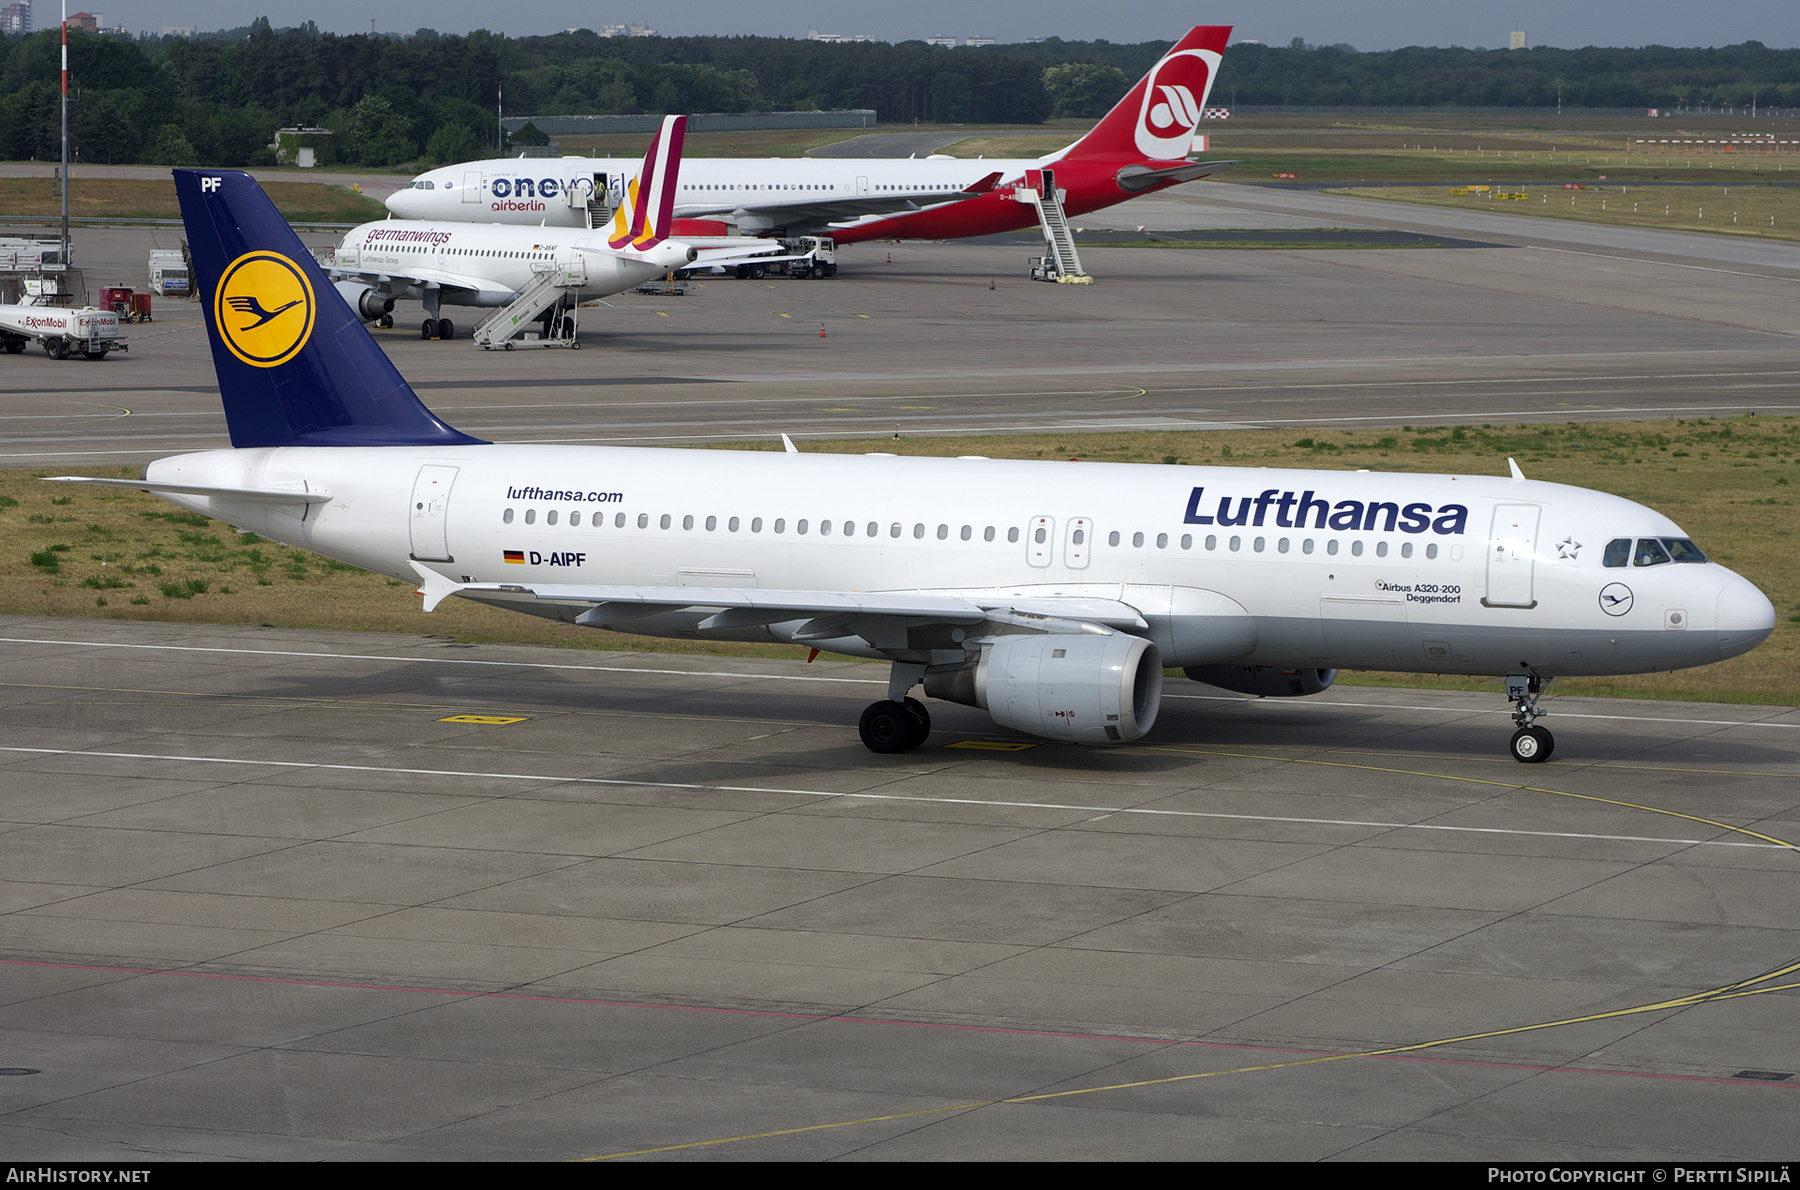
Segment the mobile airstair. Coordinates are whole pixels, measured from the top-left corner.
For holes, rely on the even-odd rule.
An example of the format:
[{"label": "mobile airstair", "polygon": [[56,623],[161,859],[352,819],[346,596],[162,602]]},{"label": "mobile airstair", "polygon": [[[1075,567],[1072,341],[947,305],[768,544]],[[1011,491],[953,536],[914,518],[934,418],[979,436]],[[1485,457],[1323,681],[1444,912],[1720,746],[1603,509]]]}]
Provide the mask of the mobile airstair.
[{"label": "mobile airstair", "polygon": [[1092,284],[1094,279],[1083,270],[1061,202],[1052,170],[1027,170],[1024,184],[1015,191],[1015,198],[1035,206],[1046,242],[1047,255],[1031,259],[1033,279],[1066,284]]},{"label": "mobile airstair", "polygon": [[566,347],[579,350],[581,344],[576,336],[579,295],[587,280],[585,260],[577,255],[568,259],[534,268],[532,280],[516,294],[512,301],[482,322],[474,331],[472,338],[484,351],[499,348],[510,351],[517,347]]}]

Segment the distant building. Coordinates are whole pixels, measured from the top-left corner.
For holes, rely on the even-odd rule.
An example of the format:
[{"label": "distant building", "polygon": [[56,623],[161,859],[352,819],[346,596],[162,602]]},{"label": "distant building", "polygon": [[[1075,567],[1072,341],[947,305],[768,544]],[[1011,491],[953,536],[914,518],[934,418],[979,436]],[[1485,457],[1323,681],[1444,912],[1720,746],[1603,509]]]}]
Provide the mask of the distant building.
[{"label": "distant building", "polygon": [[196,27],[190,26],[166,26],[161,28],[161,37],[193,37],[196,32]]},{"label": "distant building", "polygon": [[103,14],[92,14],[85,12],[80,12],[69,16],[66,21],[71,28],[80,28],[90,33],[97,33],[103,21]]},{"label": "distant building", "polygon": [[1527,35],[1526,31],[1520,30],[1515,30],[1510,33],[1510,41],[1509,48],[1512,50],[1519,50],[1527,48]]},{"label": "distant building", "polygon": [[855,43],[875,43],[880,40],[869,34],[859,34],[849,35],[833,33],[822,33],[815,29],[809,29],[807,39],[813,41],[838,44]]},{"label": "distant building", "polygon": [[1039,36],[1037,37],[1028,37],[1024,39],[1024,44],[1041,44],[1049,40],[1045,37]]},{"label": "distant building", "polygon": [[923,39],[926,44],[936,46],[955,47],[958,43],[956,37],[928,37]]},{"label": "distant building", "polygon": [[0,9],[0,35],[11,36],[21,36],[32,32],[32,9],[28,0],[22,2],[14,3]]},{"label": "distant building", "polygon": [[656,30],[644,24],[637,23],[615,24],[601,26],[597,32],[600,37],[650,37],[658,35]]},{"label": "distant building", "polygon": [[970,37],[964,40],[964,45],[974,47],[996,45],[996,39],[989,37]]}]

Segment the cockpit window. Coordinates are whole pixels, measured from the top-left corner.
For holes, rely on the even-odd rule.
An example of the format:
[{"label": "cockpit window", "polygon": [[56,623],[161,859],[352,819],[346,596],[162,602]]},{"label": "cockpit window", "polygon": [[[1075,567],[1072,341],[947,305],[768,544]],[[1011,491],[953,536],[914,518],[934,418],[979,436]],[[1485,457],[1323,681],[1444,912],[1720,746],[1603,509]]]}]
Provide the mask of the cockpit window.
[{"label": "cockpit window", "polygon": [[1671,559],[1667,551],[1658,539],[1638,539],[1633,565],[1640,567],[1645,567],[1669,563]]},{"label": "cockpit window", "polygon": [[1632,545],[1632,538],[1612,539],[1605,548],[1603,560],[1603,565],[1608,568],[1622,568],[1628,566],[1630,560]]},{"label": "cockpit window", "polygon": [[1709,560],[1690,539],[1662,539],[1662,543],[1668,550],[1675,563],[1705,563]]}]

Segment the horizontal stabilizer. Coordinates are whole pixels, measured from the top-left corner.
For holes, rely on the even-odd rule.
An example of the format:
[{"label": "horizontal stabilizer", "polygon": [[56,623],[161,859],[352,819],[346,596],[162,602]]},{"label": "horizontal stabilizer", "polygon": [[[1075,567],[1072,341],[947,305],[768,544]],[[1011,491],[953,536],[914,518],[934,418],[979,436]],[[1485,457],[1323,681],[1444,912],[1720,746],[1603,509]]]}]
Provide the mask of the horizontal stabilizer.
[{"label": "horizontal stabilizer", "polygon": [[328,503],[332,498],[329,492],[321,489],[303,490],[292,489],[223,487],[141,480],[67,477],[44,477],[45,481],[131,489],[154,493],[171,493],[272,504],[293,504],[308,505]]},{"label": "horizontal stabilizer", "polygon": [[1199,179],[1219,170],[1235,166],[1237,161],[1184,162],[1165,165],[1161,163],[1137,164],[1126,166],[1117,172],[1116,181],[1120,188],[1128,192],[1137,192],[1162,183],[1177,183]]}]

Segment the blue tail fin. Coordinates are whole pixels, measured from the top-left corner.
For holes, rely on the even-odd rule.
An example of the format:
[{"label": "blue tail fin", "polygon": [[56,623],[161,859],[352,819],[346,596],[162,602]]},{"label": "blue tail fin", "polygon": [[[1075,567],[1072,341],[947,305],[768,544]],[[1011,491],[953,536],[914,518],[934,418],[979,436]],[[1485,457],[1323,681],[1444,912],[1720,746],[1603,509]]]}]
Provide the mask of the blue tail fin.
[{"label": "blue tail fin", "polygon": [[174,177],[232,442],[235,447],[313,446],[470,445],[483,443],[446,425],[424,406],[351,310],[256,182],[245,172],[226,170],[174,170]]}]

